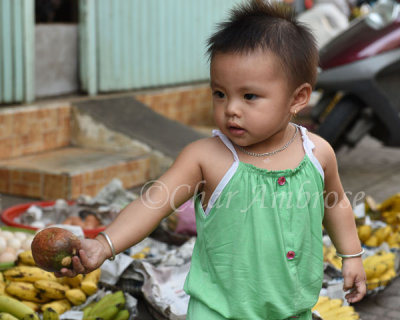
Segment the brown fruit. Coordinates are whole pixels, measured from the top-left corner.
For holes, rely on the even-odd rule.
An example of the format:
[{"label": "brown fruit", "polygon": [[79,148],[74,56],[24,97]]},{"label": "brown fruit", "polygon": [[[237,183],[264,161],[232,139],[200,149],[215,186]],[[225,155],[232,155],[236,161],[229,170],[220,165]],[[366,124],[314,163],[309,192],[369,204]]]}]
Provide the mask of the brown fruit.
[{"label": "brown fruit", "polygon": [[68,268],[71,267],[72,257],[78,254],[81,244],[79,238],[69,231],[61,228],[51,227],[42,230],[35,236],[31,244],[32,254],[35,261],[36,265],[47,271],[52,272],[60,271],[63,267]]}]

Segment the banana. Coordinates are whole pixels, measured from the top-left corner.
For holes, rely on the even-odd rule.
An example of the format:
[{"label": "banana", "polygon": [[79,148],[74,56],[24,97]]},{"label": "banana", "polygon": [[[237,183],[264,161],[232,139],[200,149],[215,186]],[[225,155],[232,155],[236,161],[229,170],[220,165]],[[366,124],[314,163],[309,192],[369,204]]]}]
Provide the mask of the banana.
[{"label": "banana", "polygon": [[0,272],[0,282],[4,282],[5,280],[2,272]]},{"label": "banana", "polygon": [[101,269],[99,268],[95,270],[87,274],[86,274],[81,283],[81,288],[87,295],[91,295],[97,292],[98,289],[97,285],[100,278],[101,273]]},{"label": "banana", "polygon": [[114,319],[115,320],[128,320],[130,315],[128,310],[126,309],[122,309],[124,310],[120,310]]},{"label": "banana", "polygon": [[91,312],[89,316],[89,318],[90,320],[93,316],[93,319],[97,319],[99,318],[105,320],[111,320],[115,319],[115,317],[123,307],[123,305],[121,304],[115,304],[113,305],[109,305],[105,310],[104,308],[101,312],[95,313]]},{"label": "banana", "polygon": [[373,234],[372,236],[368,238],[365,242],[365,245],[371,247],[376,247],[380,245],[381,244],[377,236]]},{"label": "banana", "polygon": [[62,314],[71,308],[71,306],[68,300],[66,299],[61,299],[63,300],[58,300],[42,305],[41,309],[43,312],[48,308],[50,308],[57,312],[58,316]]},{"label": "banana", "polygon": [[94,305],[90,304],[84,308],[83,311],[83,318],[81,319],[85,319],[85,320],[89,318],[90,313],[93,307],[93,306]]},{"label": "banana", "polygon": [[316,309],[321,315],[329,310],[340,307],[342,305],[343,301],[340,299],[330,299],[322,304],[317,308]]},{"label": "banana", "polygon": [[392,232],[392,228],[389,226],[384,226],[386,227],[378,228],[374,233],[374,234],[378,239],[380,243],[381,243],[387,239],[391,233]]},{"label": "banana", "polygon": [[59,315],[55,310],[50,307],[46,309],[45,309],[43,313],[43,320],[59,320]]},{"label": "banana", "polygon": [[2,312],[0,314],[0,320],[19,320],[19,319],[8,313]]},{"label": "banana", "polygon": [[313,312],[318,306],[319,306],[323,303],[329,300],[329,297],[327,296],[319,296],[317,303],[316,303],[312,309]]},{"label": "banana", "polygon": [[26,266],[36,266],[35,262],[32,255],[32,251],[30,250],[26,250],[28,251],[24,251],[18,254],[18,257],[17,262],[22,264]]},{"label": "banana", "polygon": [[3,295],[5,293],[5,289],[6,285],[4,282],[0,282],[0,295]]},{"label": "banana", "polygon": [[99,314],[100,315],[110,306],[119,304],[123,307],[125,304],[125,297],[122,291],[121,290],[111,294],[109,294],[105,296],[94,305],[91,310],[90,315],[95,315]]},{"label": "banana", "polygon": [[66,277],[64,281],[65,281],[65,283],[74,288],[80,288],[81,283],[83,279],[83,275],[82,274],[78,274],[77,276],[70,278],[71,277]]},{"label": "banana", "polygon": [[69,288],[55,281],[43,280],[39,280],[34,282],[34,287],[40,291],[43,295],[43,296],[56,300],[63,299],[65,298],[65,294],[66,292]]},{"label": "banana", "polygon": [[26,319],[39,320],[39,318],[37,314],[30,308],[21,302],[13,298],[6,296],[0,296],[0,311],[8,313],[19,319],[28,320]]},{"label": "banana", "polygon": [[369,239],[372,233],[372,227],[369,225],[362,225],[358,227],[357,230],[359,238],[363,243]]},{"label": "banana", "polygon": [[25,300],[21,300],[22,303],[29,307],[34,311],[36,312],[40,311],[40,304],[35,302]]},{"label": "banana", "polygon": [[367,284],[367,288],[368,290],[372,290],[380,286],[380,279],[378,278],[370,278],[372,279],[368,280],[366,284]]},{"label": "banana", "polygon": [[45,297],[36,289],[32,283],[24,282],[9,282],[6,286],[6,292],[11,295],[20,299],[21,300],[26,300],[41,303],[49,301],[50,300],[46,297]]},{"label": "banana", "polygon": [[322,316],[324,320],[331,317],[335,317],[336,319],[340,319],[339,315],[341,316],[354,314],[355,312],[354,307],[350,306],[343,306],[341,307],[329,310],[320,315]]},{"label": "banana", "polygon": [[396,193],[382,202],[383,203],[378,204],[377,209],[380,211],[386,211],[390,210],[393,211],[394,207],[397,207],[397,202],[399,201],[400,197],[400,193]]},{"label": "banana", "polygon": [[11,281],[34,282],[38,280],[55,280],[56,278],[53,273],[48,272],[41,269],[37,267],[29,266],[17,266],[5,271],[4,270],[4,275],[7,280]]},{"label": "banana", "polygon": [[86,301],[86,295],[82,290],[78,288],[74,288],[74,289],[67,290],[65,294],[66,298],[74,305],[80,305]]}]

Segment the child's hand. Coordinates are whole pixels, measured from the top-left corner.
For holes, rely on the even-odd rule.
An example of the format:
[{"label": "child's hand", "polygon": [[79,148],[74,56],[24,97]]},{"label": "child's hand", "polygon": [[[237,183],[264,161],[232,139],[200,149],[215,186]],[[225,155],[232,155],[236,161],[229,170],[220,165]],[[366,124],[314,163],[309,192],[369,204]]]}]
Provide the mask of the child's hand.
[{"label": "child's hand", "polygon": [[354,303],[359,301],[363,298],[366,293],[366,277],[365,272],[363,266],[361,257],[355,258],[347,258],[343,259],[342,272],[344,279],[343,291],[351,290],[345,297],[349,303]]},{"label": "child's hand", "polygon": [[79,250],[79,256],[74,256],[72,259],[72,269],[63,268],[60,272],[54,272],[57,277],[67,276],[68,277],[73,277],[79,274],[85,274],[90,272],[94,270],[102,265],[106,258],[105,256],[104,247],[100,241],[93,239],[82,239],[81,242],[81,250]]}]

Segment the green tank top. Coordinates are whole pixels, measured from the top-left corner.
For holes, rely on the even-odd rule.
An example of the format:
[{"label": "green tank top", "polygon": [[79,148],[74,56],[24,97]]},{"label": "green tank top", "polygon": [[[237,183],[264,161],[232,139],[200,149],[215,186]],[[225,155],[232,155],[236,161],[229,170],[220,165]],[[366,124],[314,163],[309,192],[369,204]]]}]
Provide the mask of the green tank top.
[{"label": "green tank top", "polygon": [[203,209],[200,195],[195,198],[197,238],[193,253],[190,270],[185,282],[184,289],[192,299],[203,305],[199,312],[191,311],[186,320],[210,320],[233,319],[247,320],[284,319],[311,309],[316,302],[322,285],[323,273],[322,232],[322,222],[324,211],[324,202],[323,197],[324,183],[323,170],[312,152],[314,145],[307,135],[305,128],[299,126],[302,136],[305,155],[298,168],[279,171],[271,171],[240,162],[232,143],[219,131],[213,131],[232,152],[234,161],[212,195],[207,208]]}]

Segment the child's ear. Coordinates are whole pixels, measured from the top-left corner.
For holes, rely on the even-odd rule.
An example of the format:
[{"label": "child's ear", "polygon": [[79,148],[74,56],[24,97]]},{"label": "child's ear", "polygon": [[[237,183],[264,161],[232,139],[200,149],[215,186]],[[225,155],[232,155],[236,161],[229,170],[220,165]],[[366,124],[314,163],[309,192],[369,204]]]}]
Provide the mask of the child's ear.
[{"label": "child's ear", "polygon": [[300,111],[308,105],[311,96],[312,90],[312,86],[308,83],[304,83],[297,87],[293,93],[290,109],[290,113],[294,115]]}]

